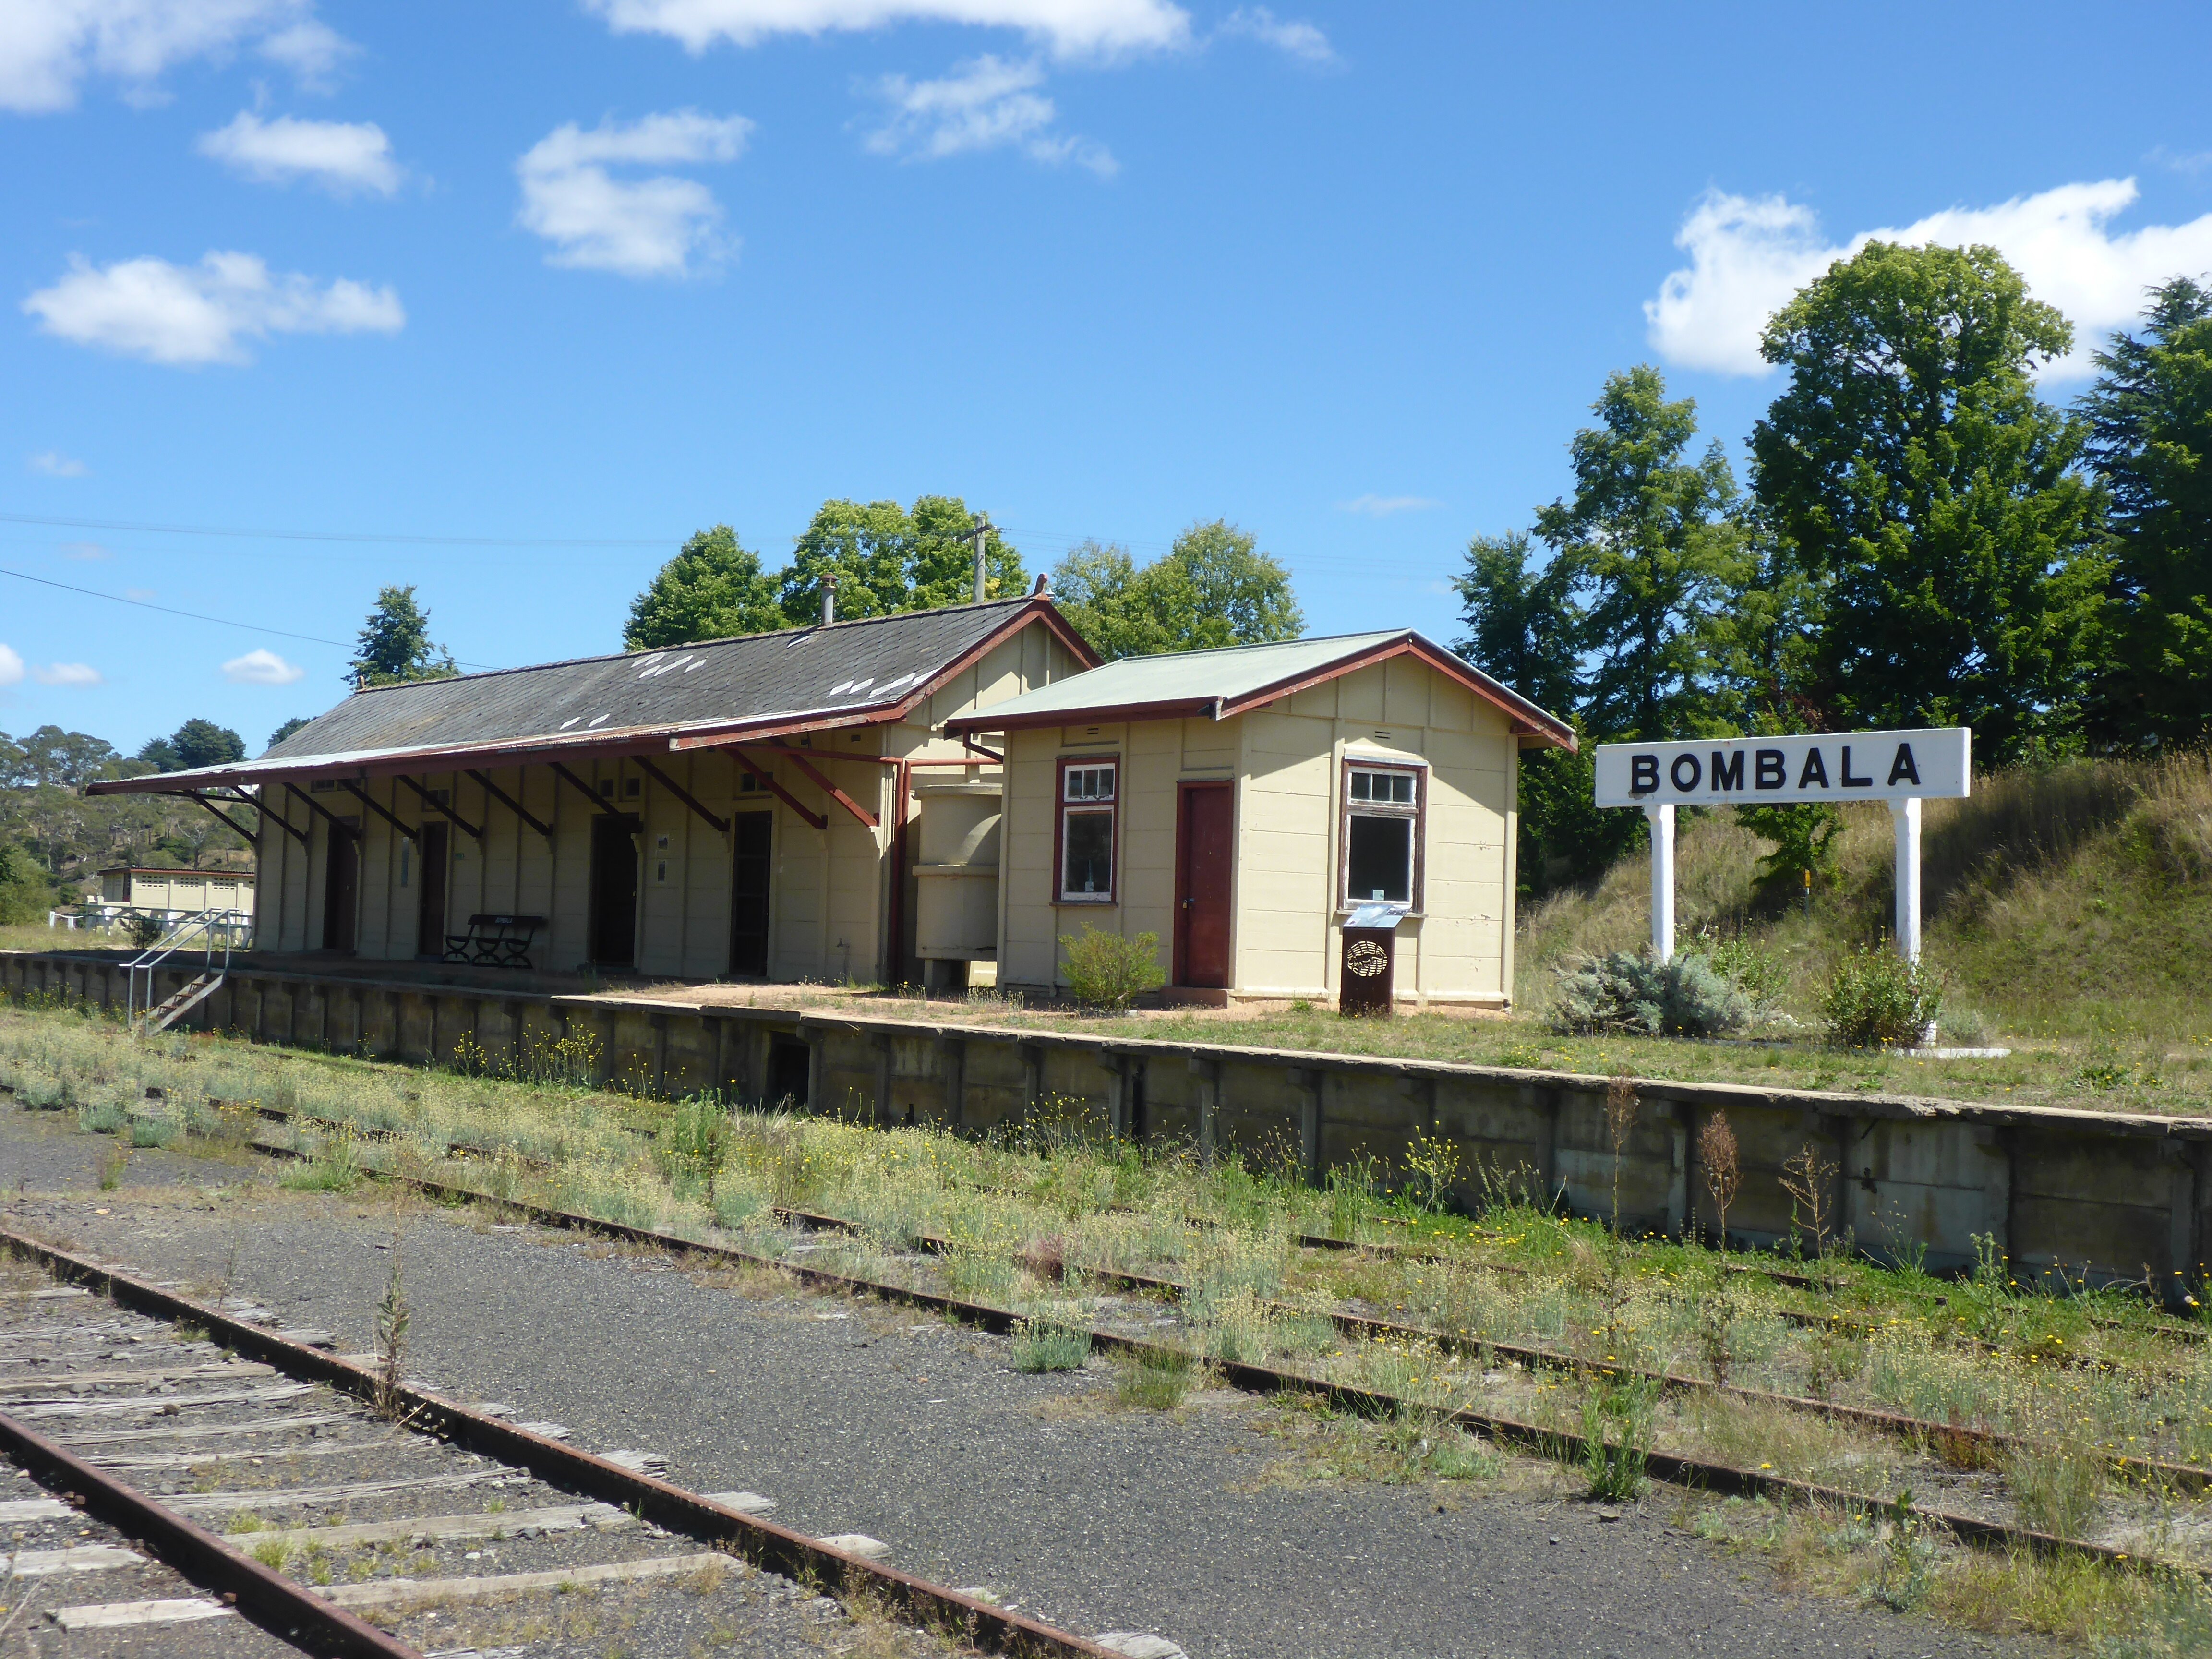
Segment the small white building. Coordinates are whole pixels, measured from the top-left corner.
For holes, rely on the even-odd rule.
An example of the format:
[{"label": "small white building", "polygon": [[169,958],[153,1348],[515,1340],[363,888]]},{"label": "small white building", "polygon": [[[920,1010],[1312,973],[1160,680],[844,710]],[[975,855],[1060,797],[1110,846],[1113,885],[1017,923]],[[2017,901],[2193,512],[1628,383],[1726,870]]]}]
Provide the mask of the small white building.
[{"label": "small white building", "polygon": [[252,872],[231,869],[188,869],[118,866],[100,870],[98,907],[108,915],[121,910],[157,913],[175,919],[210,910],[229,911],[251,921],[255,910],[256,877]]}]

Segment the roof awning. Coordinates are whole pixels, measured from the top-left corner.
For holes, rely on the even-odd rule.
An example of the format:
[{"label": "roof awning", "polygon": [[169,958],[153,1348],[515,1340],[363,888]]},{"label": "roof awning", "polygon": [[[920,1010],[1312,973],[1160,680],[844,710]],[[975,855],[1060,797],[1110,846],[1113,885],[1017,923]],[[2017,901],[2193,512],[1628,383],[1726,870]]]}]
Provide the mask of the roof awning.
[{"label": "roof awning", "polygon": [[483,744],[448,744],[362,750],[305,757],[261,759],[94,782],[86,787],[86,794],[165,793],[186,794],[215,787],[249,787],[268,781],[434,773],[630,754],[659,755],[683,750],[768,744],[777,738],[822,731],[896,722],[898,709],[799,711],[741,722],[696,722],[652,727],[607,728],[589,734],[568,732]]}]

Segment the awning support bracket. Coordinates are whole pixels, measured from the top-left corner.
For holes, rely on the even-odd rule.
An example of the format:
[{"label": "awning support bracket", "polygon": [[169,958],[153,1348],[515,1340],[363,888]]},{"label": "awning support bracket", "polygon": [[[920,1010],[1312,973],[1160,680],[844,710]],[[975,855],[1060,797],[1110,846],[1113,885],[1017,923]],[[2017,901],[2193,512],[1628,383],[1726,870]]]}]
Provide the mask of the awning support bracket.
[{"label": "awning support bracket", "polygon": [[677,798],[694,813],[720,833],[727,834],[730,821],[708,810],[687,791],[664,773],[642,754],[632,757],[640,769]]},{"label": "awning support bracket", "polygon": [[353,795],[384,819],[398,832],[420,843],[420,827],[409,825],[373,798],[357,784],[349,780],[339,779],[337,786]]},{"label": "awning support bracket", "polygon": [[862,824],[872,830],[879,827],[878,816],[862,806],[835,785],[819,770],[795,750],[778,747],[775,751],[794,765],[827,794]]},{"label": "awning support bracket", "polygon": [[413,778],[398,774],[398,781],[405,785],[417,795],[426,806],[440,813],[480,843],[483,838],[483,830],[469,823],[447,804],[437,800],[428,790]]},{"label": "awning support bracket", "polygon": [[739,749],[732,746],[729,750],[734,761],[793,811],[799,817],[817,830],[826,830],[828,821],[826,816],[806,807]]},{"label": "awning support bracket", "polygon": [[342,834],[359,839],[360,832],[357,828],[343,822],[287,779],[285,785],[288,791],[304,803],[312,812],[325,819],[331,834]]},{"label": "awning support bracket", "polygon": [[550,841],[553,839],[554,831],[551,826],[540,822],[518,802],[496,786],[487,774],[480,770],[470,769],[466,775],[479,784],[488,796],[502,803],[524,823]]},{"label": "awning support bracket", "polygon": [[[252,846],[258,838],[220,809],[207,795],[196,792],[188,792],[188,798],[192,799]],[[283,826],[289,830],[292,827],[287,823]]]},{"label": "awning support bracket", "polygon": [[621,810],[611,801],[603,798],[557,759],[548,763],[557,776],[568,783],[601,812],[616,817],[624,816]]}]

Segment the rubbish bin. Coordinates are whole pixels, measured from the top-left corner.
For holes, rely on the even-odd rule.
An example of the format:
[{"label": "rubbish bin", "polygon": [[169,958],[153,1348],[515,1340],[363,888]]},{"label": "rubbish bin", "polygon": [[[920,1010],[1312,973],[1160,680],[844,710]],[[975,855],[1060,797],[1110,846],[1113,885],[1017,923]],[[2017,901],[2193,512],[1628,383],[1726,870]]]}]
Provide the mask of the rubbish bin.
[{"label": "rubbish bin", "polygon": [[1347,1015],[1389,1017],[1394,1011],[1393,994],[1395,930],[1405,912],[1402,907],[1384,903],[1366,903],[1357,906],[1343,925],[1340,983],[1340,1012]]}]

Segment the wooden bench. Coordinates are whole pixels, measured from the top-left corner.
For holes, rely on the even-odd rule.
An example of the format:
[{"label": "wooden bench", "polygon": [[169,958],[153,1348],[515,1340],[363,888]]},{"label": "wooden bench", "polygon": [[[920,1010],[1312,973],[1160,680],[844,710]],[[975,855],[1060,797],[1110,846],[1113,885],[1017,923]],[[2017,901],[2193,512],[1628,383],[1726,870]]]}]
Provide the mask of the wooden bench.
[{"label": "wooden bench", "polygon": [[545,927],[547,919],[541,915],[482,913],[471,915],[466,933],[446,935],[443,959],[446,963],[531,969],[533,965],[528,953],[537,933]]}]

